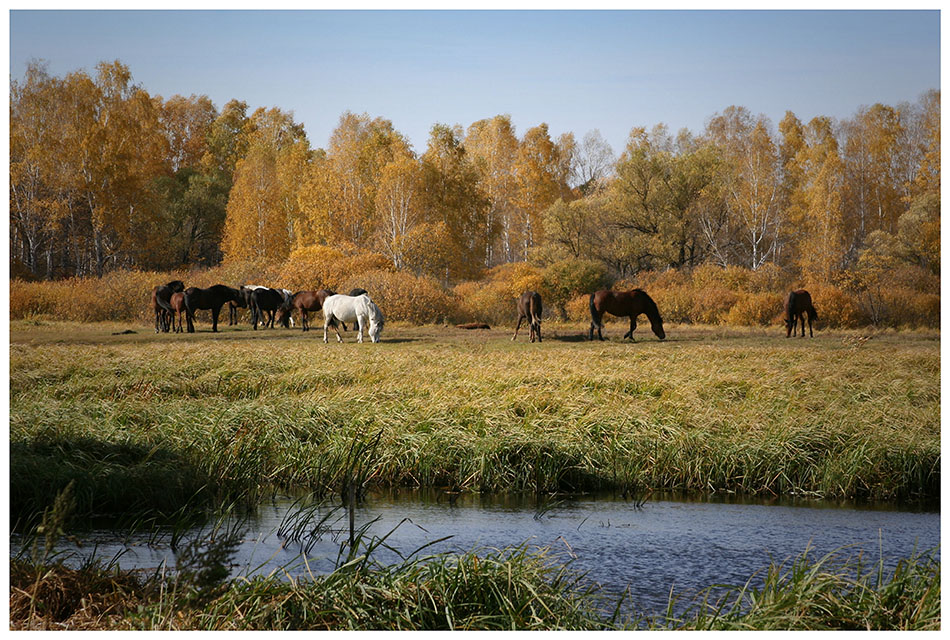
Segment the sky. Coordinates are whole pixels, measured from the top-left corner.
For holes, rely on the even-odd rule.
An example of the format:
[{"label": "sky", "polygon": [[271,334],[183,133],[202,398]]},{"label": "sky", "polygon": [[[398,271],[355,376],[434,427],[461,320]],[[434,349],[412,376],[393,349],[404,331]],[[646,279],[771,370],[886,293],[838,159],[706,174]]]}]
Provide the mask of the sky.
[{"label": "sky", "polygon": [[665,123],[673,133],[684,127],[699,134],[710,117],[734,104],[778,122],[789,109],[804,121],[819,115],[848,119],[863,104],[913,102],[926,90],[940,88],[940,12],[936,11],[159,11],[11,11],[10,16],[10,77],[22,78],[28,61],[42,59],[57,77],[81,68],[93,74],[96,63],[118,59],[130,68],[134,80],[153,95],[208,95],[219,109],[232,97],[248,102],[249,112],[260,106],[289,110],[305,127],[312,146],[324,147],[344,110],[388,119],[422,153],[433,123],[469,125],[476,120],[509,113],[519,136],[531,127],[546,122],[553,137],[570,130],[579,139],[596,128],[618,153],[622,150],[632,127]]}]

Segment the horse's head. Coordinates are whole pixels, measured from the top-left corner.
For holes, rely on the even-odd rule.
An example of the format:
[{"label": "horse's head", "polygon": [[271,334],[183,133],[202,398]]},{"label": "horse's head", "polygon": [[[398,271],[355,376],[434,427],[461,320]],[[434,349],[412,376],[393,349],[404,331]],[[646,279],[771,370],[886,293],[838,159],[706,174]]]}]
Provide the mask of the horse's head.
[{"label": "horse's head", "polygon": [[661,318],[658,314],[655,319],[651,319],[651,327],[653,332],[660,340],[664,340],[666,336]]},{"label": "horse's head", "polygon": [[384,319],[379,307],[370,301],[369,308],[369,326],[368,333],[370,338],[373,343],[378,343],[380,340],[380,335],[383,329],[384,323]]}]

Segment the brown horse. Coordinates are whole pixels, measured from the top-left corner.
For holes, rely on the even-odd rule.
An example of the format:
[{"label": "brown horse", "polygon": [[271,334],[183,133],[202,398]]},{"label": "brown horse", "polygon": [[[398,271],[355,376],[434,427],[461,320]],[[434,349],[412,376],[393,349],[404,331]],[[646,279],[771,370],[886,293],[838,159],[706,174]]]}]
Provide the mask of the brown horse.
[{"label": "brown horse", "polygon": [[152,302],[155,315],[155,330],[157,334],[159,331],[169,332],[169,323],[172,311],[169,302],[173,293],[184,291],[185,287],[183,282],[175,280],[163,285],[155,286],[152,291]]},{"label": "brown horse", "polygon": [[212,313],[212,331],[217,333],[217,325],[221,307],[228,302],[238,300],[239,290],[221,284],[217,284],[205,289],[194,287],[190,287],[184,291],[184,300],[186,312],[187,329],[189,333],[195,332],[194,325],[194,319],[195,311],[200,310],[210,309]]},{"label": "brown horse", "polygon": [[522,321],[527,319],[529,326],[529,341],[533,343],[536,336],[539,343],[542,341],[541,334],[541,323],[542,303],[541,296],[537,293],[533,291],[526,291],[517,299],[517,310],[519,315],[515,332],[512,341],[516,340]]},{"label": "brown horse", "polygon": [[652,332],[661,340],[665,340],[665,332],[663,328],[662,319],[655,303],[644,290],[637,288],[629,291],[621,291],[601,290],[591,294],[589,304],[592,321],[590,326],[589,339],[593,340],[594,332],[596,328],[599,339],[603,341],[601,319],[605,312],[617,316],[630,316],[630,329],[623,337],[633,339],[633,333],[636,328],[636,319],[641,313],[646,314],[651,323]]},{"label": "brown horse", "polygon": [[798,320],[801,320],[801,337],[805,336],[805,319],[807,315],[809,334],[813,338],[812,326],[812,322],[817,320],[818,316],[811,299],[809,292],[803,289],[790,291],[786,298],[784,304],[784,322],[786,326],[786,336],[787,338],[796,334]]},{"label": "brown horse", "polygon": [[[172,312],[171,320],[172,327],[175,333],[179,333],[183,332],[182,323],[182,314],[187,312],[184,302],[184,292],[177,292],[172,294],[170,301],[170,305]],[[175,316],[177,313],[177,326],[175,323]]]},{"label": "brown horse", "polygon": [[277,321],[282,322],[285,316],[291,314],[296,310],[300,311],[303,331],[309,331],[310,327],[309,316],[309,312],[316,312],[321,310],[323,303],[327,297],[337,294],[329,290],[322,289],[315,291],[310,290],[304,291],[300,291],[293,294],[289,307],[281,307],[277,312]]}]

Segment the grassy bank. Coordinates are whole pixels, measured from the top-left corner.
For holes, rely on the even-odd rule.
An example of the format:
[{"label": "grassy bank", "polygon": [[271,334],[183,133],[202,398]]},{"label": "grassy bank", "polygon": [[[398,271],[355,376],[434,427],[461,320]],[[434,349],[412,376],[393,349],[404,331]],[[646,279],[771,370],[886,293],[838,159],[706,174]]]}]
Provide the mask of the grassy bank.
[{"label": "grassy bank", "polygon": [[904,560],[893,572],[852,561],[835,562],[832,556],[810,561],[806,553],[788,566],[772,565],[763,579],[730,588],[714,602],[706,592],[695,599],[685,615],[647,618],[635,612],[617,613],[622,609],[568,567],[552,564],[541,552],[518,548],[479,554],[441,555],[382,568],[360,555],[329,575],[303,580],[284,581],[273,577],[220,581],[196,579],[197,573],[145,576],[95,564],[72,569],[60,564],[35,564],[18,559],[11,563],[11,627],[15,629],[286,630],[309,629],[600,629],[634,628],[673,629],[903,630],[940,628],[940,568],[933,556]]},{"label": "grassy bank", "polygon": [[200,503],[244,498],[251,504],[270,489],[337,488],[353,445],[379,434],[379,442],[365,468],[369,483],[485,491],[684,490],[901,499],[932,498],[939,496],[939,334],[928,332],[822,332],[814,339],[785,339],[782,330],[668,327],[669,340],[661,343],[641,327],[637,344],[619,341],[623,325],[608,324],[609,342],[585,342],[581,325],[546,324],[543,344],[511,343],[509,329],[474,332],[442,327],[387,326],[381,344],[322,344],[319,331],[226,329],[219,334],[157,335],[137,324],[133,334],[115,335],[130,325],[15,321],[11,323],[11,515],[14,523],[36,517],[71,480],[77,515],[137,512],[170,514]]}]

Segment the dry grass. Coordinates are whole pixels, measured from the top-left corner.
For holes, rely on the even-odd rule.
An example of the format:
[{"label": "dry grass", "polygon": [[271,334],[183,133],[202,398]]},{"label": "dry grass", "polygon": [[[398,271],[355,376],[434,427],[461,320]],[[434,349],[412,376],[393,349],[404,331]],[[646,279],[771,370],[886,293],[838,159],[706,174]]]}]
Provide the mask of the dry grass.
[{"label": "dry grass", "polygon": [[584,342],[582,326],[546,323],[543,344],[510,343],[509,328],[482,331],[387,325],[381,344],[324,343],[319,331],[225,329],[220,334],[156,335],[139,325],[135,334],[113,336],[123,325],[14,322],[11,328],[11,504],[15,520],[37,515],[70,480],[75,481],[78,512],[175,511],[199,496],[201,501],[241,497],[252,501],[269,488],[332,487],[354,439],[382,433],[370,480],[379,484],[448,487],[479,491],[556,491],[673,489],[888,499],[934,498],[939,495],[939,335],[931,332],[823,332],[815,339],[785,339],[780,328],[746,329],[668,327],[669,340],[661,343],[641,327],[636,345],[619,341],[622,325],[608,325],[609,342]]}]

